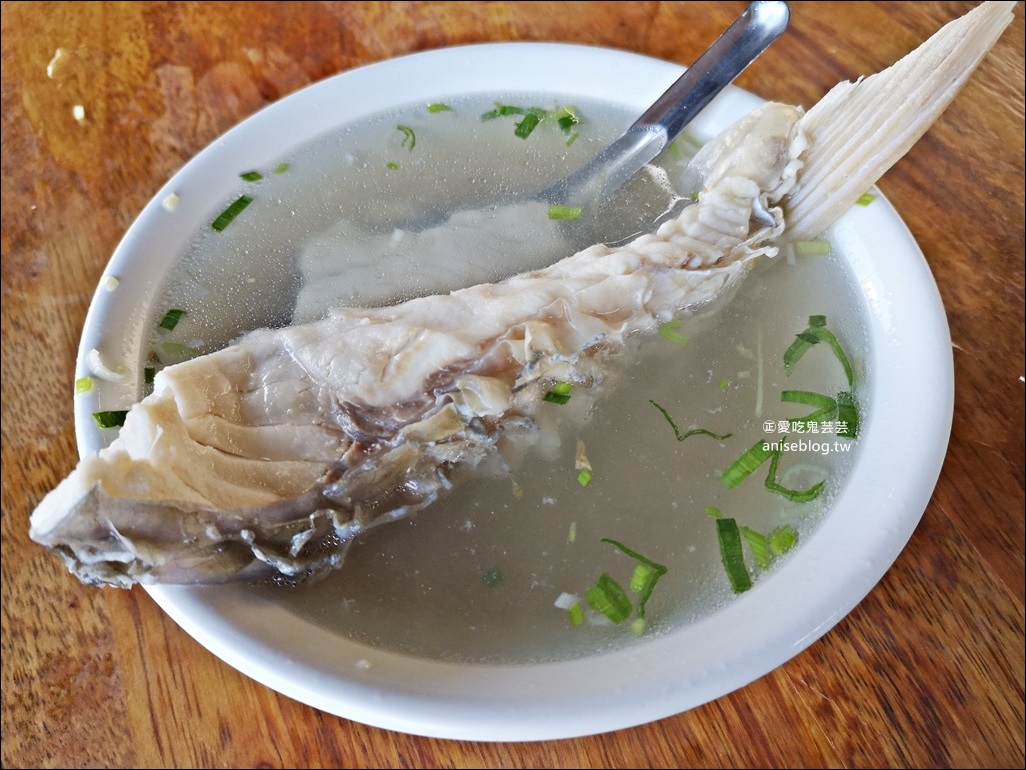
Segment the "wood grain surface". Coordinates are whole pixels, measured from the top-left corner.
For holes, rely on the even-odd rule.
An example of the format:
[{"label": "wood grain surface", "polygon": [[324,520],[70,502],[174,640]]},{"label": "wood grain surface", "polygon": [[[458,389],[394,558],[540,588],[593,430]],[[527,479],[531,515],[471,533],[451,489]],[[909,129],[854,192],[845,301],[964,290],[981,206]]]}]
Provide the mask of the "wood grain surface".
[{"label": "wood grain surface", "polygon": [[[537,40],[585,43],[626,49],[689,64],[745,6],[736,2],[538,2],[68,3],[4,2],[2,10],[2,757],[3,767],[1024,767],[1024,9],[941,120],[879,184],[917,238],[939,284],[955,345],[956,400],[952,438],[937,490],[908,546],[870,595],[820,641],[759,681],[704,706],[637,728],[579,739],[530,743],[481,743],[427,739],[364,726],[302,706],[238,674],[188,637],[142,592],[82,587],[51,555],[27,540],[31,509],[76,463],[70,384],[81,327],[96,282],[121,236],[159,186],[195,153],[246,116],[309,83],[353,67],[414,51],[482,41]],[[973,2],[794,2],[790,32],[737,81],[762,97],[809,106],[836,82],[888,66]],[[86,107],[83,121],[71,115],[75,104]],[[64,57],[47,70],[58,48]]]}]

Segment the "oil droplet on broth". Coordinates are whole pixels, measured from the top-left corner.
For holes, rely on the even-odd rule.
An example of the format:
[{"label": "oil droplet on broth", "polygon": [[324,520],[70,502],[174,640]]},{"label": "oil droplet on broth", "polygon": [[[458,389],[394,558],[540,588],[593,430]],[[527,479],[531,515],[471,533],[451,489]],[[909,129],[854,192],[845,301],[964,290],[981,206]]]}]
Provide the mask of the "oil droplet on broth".
[{"label": "oil droplet on broth", "polygon": [[[781,355],[812,315],[825,314],[851,356],[860,364],[866,353],[864,315],[852,277],[839,256],[817,256],[758,265],[733,295],[682,319],[685,347],[657,336],[636,340],[613,363],[601,396],[591,405],[583,397],[548,406],[563,418],[559,436],[526,456],[511,478],[481,475],[457,487],[450,496],[409,519],[371,529],[355,541],[341,570],[299,589],[252,585],[244,589],[338,635],[419,657],[476,662],[525,662],[569,659],[638,643],[628,621],[618,626],[589,610],[587,622],[575,627],[553,602],[563,591],[582,596],[604,571],[627,587],[635,563],[601,539],[615,539],[669,568],[647,604],[645,638],[665,633],[715,611],[733,598],[720,559],[710,506],[761,532],[788,522],[804,540],[827,511],[858,451],[785,454],[780,465],[828,479],[826,496],[805,506],[769,493],[763,485],[764,469],[734,490],[725,489],[718,475],[756,440],[781,438],[764,432],[765,422],[799,415],[779,400],[782,389],[797,388],[835,394],[845,380],[828,350],[811,350],[791,378],[784,375]],[[303,268],[311,250],[358,252],[352,241],[395,249],[410,242],[419,229],[459,227],[459,209],[476,209],[498,218],[514,192],[542,189],[589,158],[628,126],[634,117],[612,105],[525,95],[501,95],[494,100],[511,104],[576,105],[586,118],[572,147],[554,124],[543,124],[526,140],[513,136],[514,119],[479,120],[493,100],[455,100],[452,112],[429,114],[421,104],[348,126],[284,157],[289,171],[264,177],[258,200],[222,233],[200,232],[182,258],[154,313],[178,306],[189,310],[174,332],[211,350],[223,346],[248,328],[288,324],[303,289]],[[645,221],[666,209],[665,177],[649,174],[654,183],[634,182],[602,217],[610,229],[560,225],[561,253],[502,253],[504,239],[495,238],[477,248],[512,272],[548,264],[597,240],[611,241],[645,229]],[[474,271],[461,263],[443,266],[412,252],[400,260],[340,265],[344,290],[397,300],[453,287]],[[681,428],[703,427],[730,439],[695,436],[680,443],[652,400],[663,406]],[[584,442],[594,478],[582,487],[575,464],[577,441]],[[518,222],[517,228],[551,244],[553,222]],[[414,151],[402,147],[396,124],[411,126],[418,138]],[[659,159],[673,181],[687,157]]]}]

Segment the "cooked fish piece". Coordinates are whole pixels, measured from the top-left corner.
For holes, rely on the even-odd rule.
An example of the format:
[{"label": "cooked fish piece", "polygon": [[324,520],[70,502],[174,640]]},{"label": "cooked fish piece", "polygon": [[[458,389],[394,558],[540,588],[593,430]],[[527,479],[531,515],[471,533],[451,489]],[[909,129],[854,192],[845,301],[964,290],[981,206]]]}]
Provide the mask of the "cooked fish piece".
[{"label": "cooked fish piece", "polygon": [[[1012,3],[988,3],[954,23],[905,60],[930,60],[939,66],[899,65],[854,86],[841,86],[803,118],[801,108],[764,104],[700,151],[686,172],[701,194],[677,217],[623,247],[594,246],[546,268],[492,283],[381,308],[341,308],[322,321],[247,334],[230,348],[167,368],[157,375],[153,393],[133,408],[113,445],[82,460],[74,472],[42,501],[31,517],[30,537],[57,553],[83,582],[127,586],[137,582],[209,582],[274,574],[296,581],[338,566],[356,533],[428,506],[468,469],[503,457],[508,449],[532,440],[545,426],[544,395],[556,382],[572,382],[575,394],[598,394],[611,359],[631,336],[649,332],[678,312],[713,300],[742,277],[755,259],[775,254],[786,223],[800,238],[822,231],[884,172],[936,116],[919,111],[920,88],[931,99],[949,100],[955,91],[935,84],[962,81],[1011,18]],[[883,120],[885,133],[914,137],[894,141],[887,157],[868,164],[851,158],[874,153],[873,120]],[[866,106],[897,104],[901,120],[877,118]],[[845,185],[830,184],[832,169],[845,167]]]}]

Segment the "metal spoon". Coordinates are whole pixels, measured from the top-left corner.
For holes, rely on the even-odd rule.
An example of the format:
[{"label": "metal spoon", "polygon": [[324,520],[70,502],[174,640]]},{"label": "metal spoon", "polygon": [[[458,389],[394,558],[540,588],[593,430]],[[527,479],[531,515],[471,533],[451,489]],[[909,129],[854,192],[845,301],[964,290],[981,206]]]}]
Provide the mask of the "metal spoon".
[{"label": "metal spoon", "polygon": [[659,99],[622,135],[600,153],[576,171],[540,193],[538,197],[548,203],[572,206],[586,206],[604,200],[658,155],[711,100],[730,83],[775,40],[786,30],[790,18],[787,2],[752,2],[739,17]]}]

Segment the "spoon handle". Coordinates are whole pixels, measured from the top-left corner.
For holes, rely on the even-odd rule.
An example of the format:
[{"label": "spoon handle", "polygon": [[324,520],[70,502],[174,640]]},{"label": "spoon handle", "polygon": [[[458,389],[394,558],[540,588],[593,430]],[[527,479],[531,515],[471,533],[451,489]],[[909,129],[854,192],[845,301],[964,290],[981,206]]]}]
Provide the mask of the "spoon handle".
[{"label": "spoon handle", "polygon": [[543,200],[578,205],[604,198],[618,188],[661,152],[705,106],[786,30],[789,20],[789,10],[786,2],[765,1],[750,3],[746,9],[676,82],[672,84],[625,133],[589,162],[541,194]]}]

